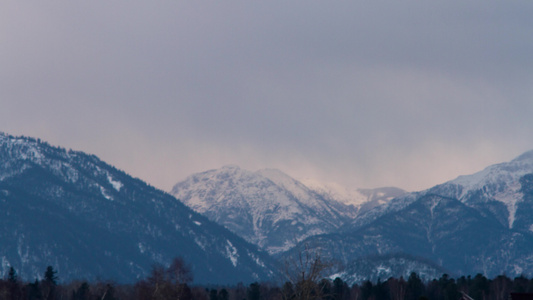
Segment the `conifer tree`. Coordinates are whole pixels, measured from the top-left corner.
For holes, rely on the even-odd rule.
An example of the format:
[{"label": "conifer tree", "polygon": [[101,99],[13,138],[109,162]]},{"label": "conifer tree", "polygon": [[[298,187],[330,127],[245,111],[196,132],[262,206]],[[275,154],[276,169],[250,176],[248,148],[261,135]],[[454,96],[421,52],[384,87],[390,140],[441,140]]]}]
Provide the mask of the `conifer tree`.
[{"label": "conifer tree", "polygon": [[406,292],[406,299],[409,300],[416,300],[422,296],[423,296],[425,292],[425,288],[424,284],[418,275],[414,272],[412,272],[409,277],[407,281]]},{"label": "conifer tree", "polygon": [[57,286],[57,281],[58,277],[56,276],[57,272],[57,271],[54,270],[52,266],[48,266],[45,272],[44,277],[45,282],[49,283],[55,286],[56,284]]},{"label": "conifer tree", "polygon": [[253,282],[255,283],[250,284],[247,295],[248,296],[247,299],[250,300],[260,300],[260,286],[258,282]]},{"label": "conifer tree", "polygon": [[224,288],[223,288],[219,291],[218,296],[218,300],[227,300],[229,299],[229,295],[228,291]]},{"label": "conifer tree", "polygon": [[17,275],[15,269],[11,266],[8,273],[8,281],[13,284],[16,284],[18,280]]},{"label": "conifer tree", "polygon": [[209,295],[209,300],[218,300],[218,295],[216,294],[218,294],[216,289],[211,289]]}]

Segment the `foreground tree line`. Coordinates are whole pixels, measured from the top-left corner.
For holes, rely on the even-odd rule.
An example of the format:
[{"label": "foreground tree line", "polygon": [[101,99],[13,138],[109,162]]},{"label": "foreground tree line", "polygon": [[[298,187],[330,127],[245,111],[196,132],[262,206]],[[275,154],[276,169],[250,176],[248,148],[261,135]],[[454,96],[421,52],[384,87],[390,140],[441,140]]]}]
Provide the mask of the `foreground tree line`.
[{"label": "foreground tree line", "polygon": [[82,281],[74,281],[67,283],[60,283],[56,272],[51,265],[44,272],[42,279],[29,282],[20,281],[15,269],[11,267],[0,283],[0,300],[8,299],[13,300],[23,299],[36,300],[113,300],[117,299],[132,300],[164,300],[168,299],[191,300],[302,300],[310,299],[321,300],[458,300],[467,295],[475,300],[508,300],[511,292],[526,293],[533,293],[533,280],[522,276],[511,279],[504,275],[489,279],[481,274],[455,279],[445,274],[440,278],[427,281],[422,280],[414,271],[408,278],[390,278],[376,282],[366,281],[350,286],[339,277],[333,280],[319,277],[326,265],[321,262],[319,258],[302,257],[294,264],[301,267],[291,274],[287,273],[286,281],[281,284],[256,282],[249,285],[239,284],[232,286],[200,286],[190,285],[193,279],[190,267],[180,258],[174,259],[169,267],[154,266],[148,277],[133,284],[119,284],[101,281],[92,282]]}]

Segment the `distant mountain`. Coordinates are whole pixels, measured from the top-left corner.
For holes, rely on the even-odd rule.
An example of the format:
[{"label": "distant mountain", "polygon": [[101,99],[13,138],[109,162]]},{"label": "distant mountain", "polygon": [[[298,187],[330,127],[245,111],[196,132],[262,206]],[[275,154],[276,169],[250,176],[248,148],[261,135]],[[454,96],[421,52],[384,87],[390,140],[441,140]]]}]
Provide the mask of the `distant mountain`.
[{"label": "distant mountain", "polygon": [[369,210],[387,203],[393,199],[407,194],[407,191],[394,187],[386,187],[370,189],[354,188],[348,188],[335,183],[323,183],[308,179],[301,182],[310,189],[326,199],[343,203],[347,205],[353,205],[357,213],[352,217],[355,217]]},{"label": "distant mountain", "polygon": [[467,176],[461,176],[456,179],[421,192],[406,194],[363,213],[350,224],[333,233],[308,238],[303,242],[320,251],[340,260],[343,264],[349,264],[368,255],[387,255],[397,253],[403,253],[428,260],[456,275],[461,275],[481,273],[489,277],[505,273],[512,276],[533,274],[533,152],[527,152],[511,162],[493,165],[478,173]]},{"label": "distant mountain", "polygon": [[352,229],[364,225],[381,216],[402,209],[424,195],[433,194],[456,199],[470,207],[474,208],[485,216],[495,220],[508,228],[523,231],[533,231],[533,217],[530,213],[533,209],[527,198],[528,184],[524,176],[533,173],[533,151],[529,151],[509,162],[492,165],[477,173],[470,175],[463,175],[455,179],[420,192],[408,193],[392,200],[388,203],[366,212],[353,221]]},{"label": "distant mountain", "polygon": [[509,162],[493,165],[488,167],[482,171],[472,175],[464,176],[460,176],[456,179],[428,190],[426,193],[431,193],[456,198],[467,205],[474,208],[479,211],[484,215],[499,222],[504,226],[510,229],[514,229],[522,232],[533,231],[533,208],[529,198],[529,194],[532,187],[527,175],[533,173],[533,151],[529,151]]},{"label": "distant mountain", "polygon": [[183,181],[176,184],[170,193],[197,212],[222,225],[248,241],[255,244],[273,254],[288,250],[298,242],[310,236],[331,232],[344,224],[356,215],[358,209],[351,205],[347,205],[308,187],[278,170],[268,169],[253,172],[242,169],[236,166],[227,166],[217,170],[212,170],[192,175]]},{"label": "distant mountain", "polygon": [[154,263],[168,264],[175,256],[180,256],[191,265],[196,283],[231,283],[267,280],[276,275],[276,266],[268,255],[224,228],[191,210],[173,197],[138,180],[102,161],[95,156],[51,146],[39,140],[0,134],[0,269],[5,275],[10,265],[15,268],[20,277],[29,280],[42,276],[46,266],[53,265],[62,280],[77,279],[110,279],[122,282],[130,282],[146,276]]}]

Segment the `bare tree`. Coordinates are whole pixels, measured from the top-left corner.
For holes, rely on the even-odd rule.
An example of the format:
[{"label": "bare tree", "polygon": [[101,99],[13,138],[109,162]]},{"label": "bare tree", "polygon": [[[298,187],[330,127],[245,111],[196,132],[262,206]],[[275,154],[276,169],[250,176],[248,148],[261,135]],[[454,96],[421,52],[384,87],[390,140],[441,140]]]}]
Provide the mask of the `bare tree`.
[{"label": "bare tree", "polygon": [[136,286],[138,296],[143,295],[143,297],[156,300],[175,299],[181,299],[183,300],[192,298],[192,293],[187,284],[191,282],[193,277],[192,275],[191,268],[186,264],[182,258],[175,258],[167,269],[160,265],[154,265],[150,275],[145,282],[139,282]]},{"label": "bare tree", "polygon": [[508,299],[511,291],[512,286],[512,282],[509,278],[504,275],[499,275],[501,276],[498,276],[492,280],[491,289],[491,293],[495,298],[497,300],[504,300]]},{"label": "bare tree", "polygon": [[324,261],[318,251],[314,251],[310,249],[308,244],[305,244],[303,249],[294,257],[285,262],[283,273],[285,274],[286,278],[293,286],[293,295],[284,295],[285,298],[300,300],[320,299],[323,295],[322,289],[323,285],[319,285],[319,281],[323,278],[324,273],[330,266],[330,264]]},{"label": "bare tree", "polygon": [[177,257],[173,259],[170,265],[166,271],[168,279],[172,284],[176,285],[187,284],[193,281],[193,275],[190,267],[181,257]]}]

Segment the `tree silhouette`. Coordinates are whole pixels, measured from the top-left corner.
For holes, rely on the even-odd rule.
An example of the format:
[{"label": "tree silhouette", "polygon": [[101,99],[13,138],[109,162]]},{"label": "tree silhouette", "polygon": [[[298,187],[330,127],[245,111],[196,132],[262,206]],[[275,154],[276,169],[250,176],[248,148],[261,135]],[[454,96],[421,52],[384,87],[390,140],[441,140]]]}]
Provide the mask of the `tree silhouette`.
[{"label": "tree silhouette", "polygon": [[18,281],[18,277],[14,268],[11,266],[8,273],[8,281],[13,284],[16,284]]},{"label": "tree silhouette", "polygon": [[255,283],[250,284],[247,294],[247,299],[250,300],[260,300],[261,293],[260,292],[260,286],[258,282],[253,282]]},{"label": "tree silhouette", "polygon": [[303,250],[299,251],[297,257],[285,261],[285,267],[284,272],[287,278],[294,286],[294,299],[301,300],[318,299],[322,298],[323,294],[319,285],[319,280],[322,279],[325,272],[330,266],[330,264],[325,262],[321,256],[320,253],[312,251],[307,244],[305,244]]},{"label": "tree silhouette", "polygon": [[44,277],[44,281],[53,285],[57,285],[57,281],[58,277],[56,275],[57,273],[58,272],[54,270],[52,266],[48,266],[45,272]]}]

